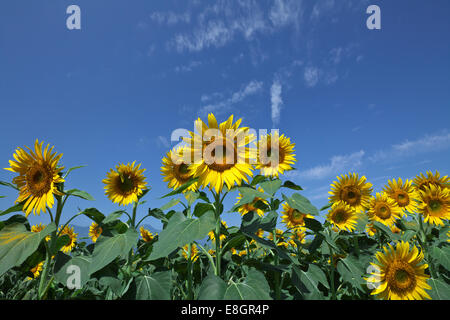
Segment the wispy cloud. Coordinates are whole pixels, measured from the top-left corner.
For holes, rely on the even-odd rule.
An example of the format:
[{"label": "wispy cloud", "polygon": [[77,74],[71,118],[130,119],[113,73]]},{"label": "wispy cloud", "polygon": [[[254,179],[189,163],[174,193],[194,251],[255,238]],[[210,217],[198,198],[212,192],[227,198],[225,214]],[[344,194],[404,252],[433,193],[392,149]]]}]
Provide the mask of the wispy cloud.
[{"label": "wispy cloud", "polygon": [[450,133],[445,130],[441,134],[427,135],[421,138],[414,140],[407,140],[402,143],[393,145],[389,148],[385,150],[379,150],[372,156],[368,159],[373,162],[382,162],[387,161],[398,160],[415,155],[423,153],[427,153],[440,150],[445,149],[450,147]]},{"label": "wispy cloud", "polygon": [[299,26],[301,10],[302,1],[296,0],[275,0],[273,5],[269,13],[269,17],[272,23],[276,27],[282,27],[291,24],[298,28]]},{"label": "wispy cloud", "polygon": [[282,87],[281,83],[277,80],[275,80],[272,85],[270,90],[271,94],[271,115],[273,127],[279,124],[280,119],[281,109],[283,102],[282,98],[281,97]]},{"label": "wispy cloud", "polygon": [[[215,103],[211,103],[201,107],[199,111],[199,116],[204,116],[211,112],[215,113],[219,115],[221,114],[228,113],[230,109],[233,105],[242,101],[247,97],[255,94],[261,91],[263,86],[263,82],[254,80],[252,80],[247,84],[241,87],[241,89],[231,94],[231,95],[228,99],[220,101]],[[204,95],[202,98],[209,97]]]},{"label": "wispy cloud", "polygon": [[325,165],[321,165],[308,169],[304,171],[292,171],[291,175],[301,178],[306,179],[322,179],[334,175],[338,174],[344,171],[360,168],[363,162],[363,158],[365,154],[364,150],[361,150],[348,155],[336,155],[331,158],[329,163]]},{"label": "wispy cloud", "polygon": [[320,72],[318,68],[313,66],[309,66],[305,68],[304,73],[304,78],[305,82],[308,87],[315,87],[319,81],[319,72]]},{"label": "wispy cloud", "polygon": [[153,12],[150,16],[151,20],[154,21],[159,24],[164,25],[170,25],[168,26],[174,25],[180,23],[190,23],[191,19],[191,16],[189,12],[179,13],[177,13],[170,11],[166,12]]},{"label": "wispy cloud", "polygon": [[202,65],[202,62],[200,61],[192,61],[185,65],[176,66],[175,68],[175,72],[179,73],[180,72],[189,72],[193,70],[193,69],[198,67]]}]

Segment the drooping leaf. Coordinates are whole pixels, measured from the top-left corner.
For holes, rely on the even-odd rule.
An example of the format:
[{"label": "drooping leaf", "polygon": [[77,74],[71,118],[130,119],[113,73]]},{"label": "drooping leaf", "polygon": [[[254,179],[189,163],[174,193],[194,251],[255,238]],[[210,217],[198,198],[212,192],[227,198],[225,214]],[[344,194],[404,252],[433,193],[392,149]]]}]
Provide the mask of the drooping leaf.
[{"label": "drooping leaf", "polygon": [[134,245],[136,245],[139,236],[136,230],[129,228],[126,232],[122,234],[118,234],[112,237],[106,237],[100,236],[95,245],[94,250],[92,254],[92,261],[89,269],[89,273],[91,274],[101,269],[112,261],[119,256],[125,257],[130,251]]},{"label": "drooping leaf", "polygon": [[0,231],[0,276],[13,267],[17,266],[24,262],[28,257],[36,251],[41,241],[52,232],[56,230],[56,227],[54,223],[47,225],[45,229],[40,232],[32,232],[28,231],[23,224],[14,223],[6,226]]},{"label": "drooping leaf", "polygon": [[0,216],[1,216],[14,212],[18,212],[23,210],[23,202],[16,204],[13,206],[3,211],[0,211]]},{"label": "drooping leaf", "polygon": [[168,197],[182,193],[193,184],[197,182],[198,180],[198,178],[194,178],[196,179],[191,179],[187,182],[182,185],[173,191],[167,194],[162,197],[160,199]]},{"label": "drooping leaf", "polygon": [[286,188],[288,188],[294,190],[296,190],[299,191],[304,189],[300,186],[291,181],[285,181],[281,187]]},{"label": "drooping leaf", "polygon": [[200,240],[207,236],[208,233],[215,228],[215,217],[213,212],[209,211],[197,219],[188,219],[182,212],[177,212],[170,218],[166,227],[159,235],[158,241],[154,245],[153,250],[148,260],[155,260],[159,258],[167,256],[174,250],[196,240]]},{"label": "drooping leaf", "polygon": [[226,283],[219,277],[213,274],[206,277],[203,281],[199,290],[198,300],[223,300],[227,287]]},{"label": "drooping leaf", "polygon": [[93,201],[95,200],[90,194],[84,191],[76,189],[72,189],[70,190],[65,190],[64,192],[65,194],[75,196],[86,200]]},{"label": "drooping leaf", "polygon": [[155,273],[150,276],[140,276],[136,278],[136,300],[170,300],[171,278],[171,273],[172,272],[168,271],[161,272]]},{"label": "drooping leaf", "polygon": [[250,269],[246,277],[242,282],[232,283],[228,286],[224,294],[224,300],[269,300],[273,299],[269,296],[270,288],[267,281],[262,273],[254,269]]},{"label": "drooping leaf", "polygon": [[97,223],[101,223],[105,218],[105,215],[95,208],[90,208],[83,210],[82,213]]}]

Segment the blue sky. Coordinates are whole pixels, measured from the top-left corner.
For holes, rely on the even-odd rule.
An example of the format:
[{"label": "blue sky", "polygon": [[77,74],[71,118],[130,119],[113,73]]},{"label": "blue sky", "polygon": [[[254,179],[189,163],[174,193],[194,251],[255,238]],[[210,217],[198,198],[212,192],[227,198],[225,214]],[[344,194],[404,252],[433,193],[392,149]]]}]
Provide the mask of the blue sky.
[{"label": "blue sky", "polygon": [[[450,136],[450,44],[448,40],[450,3],[446,0],[424,1],[296,0],[230,1],[62,1],[7,1],[0,2],[0,104],[2,119],[0,130],[0,161],[5,169],[16,147],[33,144],[36,137],[55,146],[55,150],[64,154],[62,162],[66,167],[88,165],[71,175],[66,187],[85,190],[95,197],[95,203],[73,198],[67,205],[65,218],[76,213],[78,208],[96,207],[107,214],[119,208],[109,202],[103,192],[102,180],[108,170],[119,162],[141,162],[152,190],[147,197],[148,203],[139,211],[142,216],[148,206],[157,207],[167,202],[158,198],[167,192],[159,171],[162,156],[177,142],[170,142],[171,131],[178,128],[193,129],[193,121],[213,111],[221,122],[231,114],[243,119],[244,125],[257,129],[278,128],[296,143],[297,169],[286,176],[305,188],[303,192],[318,208],[326,204],[329,185],[337,175],[350,171],[362,173],[379,191],[389,178],[411,178],[420,172],[439,170],[444,175],[449,174]],[[368,30],[366,9],[371,3],[381,7],[381,30]],[[81,30],[68,30],[66,8],[75,3],[81,8]],[[18,195],[3,187],[0,191],[0,208],[6,209]],[[239,215],[235,213],[223,216],[229,224],[239,224]],[[0,180],[10,181],[14,175],[2,169]],[[75,224],[89,225],[88,218],[79,218]],[[31,218],[32,222],[47,221],[45,216]]]}]

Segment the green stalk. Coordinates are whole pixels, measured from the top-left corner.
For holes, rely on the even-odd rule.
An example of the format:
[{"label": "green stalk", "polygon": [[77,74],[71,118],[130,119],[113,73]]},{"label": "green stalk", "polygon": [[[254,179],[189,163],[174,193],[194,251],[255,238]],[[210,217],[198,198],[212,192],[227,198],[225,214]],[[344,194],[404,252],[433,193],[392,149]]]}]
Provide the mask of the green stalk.
[{"label": "green stalk", "polygon": [[333,261],[333,254],[334,256],[333,250],[330,244],[328,242],[327,244],[329,249],[330,255],[331,270],[330,275],[330,283],[332,295],[332,300],[336,300],[335,279],[334,280],[335,273],[335,269]]},{"label": "green stalk", "polygon": [[220,211],[220,205],[224,198],[220,199],[220,192],[214,195],[215,199],[215,210],[216,226],[214,234],[215,234],[215,240],[216,262],[216,276],[220,277],[221,273],[221,249],[220,230],[221,226]]},{"label": "green stalk", "polygon": [[[280,300],[281,298],[280,278],[280,273],[276,271],[274,271],[275,290],[276,300]],[[274,229],[273,232],[273,240],[276,247],[277,245],[277,238],[276,229]],[[275,266],[278,266],[279,264],[279,259],[278,255],[274,255],[274,260]]]},{"label": "green stalk", "polygon": [[433,267],[430,255],[430,251],[427,243],[426,234],[424,228],[422,219],[420,215],[421,214],[417,214],[417,218],[419,223],[420,233],[419,237],[418,238],[420,244],[425,253],[425,256],[428,263],[428,267],[431,275],[433,279],[434,279],[438,278]]},{"label": "green stalk", "polygon": [[[135,229],[136,217],[137,212],[138,202],[134,202],[133,205],[132,213],[132,217],[130,223],[132,228]],[[133,252],[133,248],[131,248],[128,256],[127,265],[128,272],[131,276],[132,268],[132,262]]]},{"label": "green stalk", "polygon": [[[191,254],[192,254],[192,243],[190,243],[192,242],[188,243],[188,294],[188,300],[192,300],[194,299],[193,294],[193,266]],[[187,209],[187,213],[189,220],[192,216],[190,206],[189,206],[185,209]]]}]

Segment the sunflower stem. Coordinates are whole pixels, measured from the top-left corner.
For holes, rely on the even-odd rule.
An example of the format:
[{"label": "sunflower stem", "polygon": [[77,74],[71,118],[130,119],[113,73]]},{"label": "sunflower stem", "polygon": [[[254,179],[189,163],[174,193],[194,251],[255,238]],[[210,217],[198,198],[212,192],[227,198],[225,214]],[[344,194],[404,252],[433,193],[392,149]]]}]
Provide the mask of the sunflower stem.
[{"label": "sunflower stem", "polygon": [[[188,244],[188,293],[187,298],[188,300],[192,300],[194,299],[193,294],[193,269],[192,256],[191,258],[192,252],[192,247],[191,249],[192,244],[190,241]],[[190,206],[187,206],[187,215],[190,220],[192,217],[191,210]]]},{"label": "sunflower stem", "polygon": [[221,273],[221,247],[220,230],[221,226],[220,211],[221,204],[224,199],[224,198],[220,199],[220,192],[219,192],[215,194],[214,193],[215,203],[215,210],[216,226],[214,234],[215,234],[215,240],[216,262],[216,276],[220,277]]},{"label": "sunflower stem", "polygon": [[[280,300],[281,296],[280,279],[280,273],[276,271],[274,271],[275,290],[276,300]],[[277,240],[276,228],[274,228],[273,233],[273,241],[275,245],[276,246],[277,246],[278,238]],[[279,259],[278,255],[274,254],[274,260],[275,266],[278,266],[279,264]]]},{"label": "sunflower stem", "polygon": [[[328,243],[327,243],[330,255],[331,268],[330,277],[330,284],[332,296],[331,298],[332,300],[336,300],[335,280],[334,278],[335,274],[335,269],[333,261],[333,250],[330,244]],[[330,235],[331,237],[331,233],[329,229]]]},{"label": "sunflower stem", "polygon": [[426,235],[422,219],[421,218],[420,214],[417,214],[417,218],[419,223],[419,227],[421,232],[418,238],[420,244],[422,248],[425,252],[425,256],[428,263],[428,267],[431,275],[433,279],[434,279],[438,278],[435,272],[434,267],[432,263],[430,255],[430,251],[427,242]]}]

